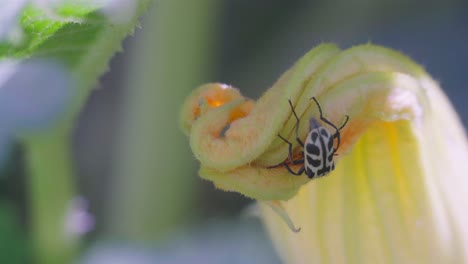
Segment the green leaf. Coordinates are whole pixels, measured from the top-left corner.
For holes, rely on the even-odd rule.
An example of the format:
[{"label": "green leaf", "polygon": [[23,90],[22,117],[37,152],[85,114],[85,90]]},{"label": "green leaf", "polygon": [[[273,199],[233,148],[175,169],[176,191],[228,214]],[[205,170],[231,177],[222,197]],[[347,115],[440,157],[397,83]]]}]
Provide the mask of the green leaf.
[{"label": "green leaf", "polygon": [[[0,14],[2,16],[0,28],[0,67],[6,61],[39,58],[43,61],[52,61],[69,71],[74,78],[74,87],[75,91],[72,103],[68,104],[68,108],[61,110],[66,112],[67,119],[72,119],[81,107],[97,78],[107,70],[108,62],[113,54],[120,49],[122,40],[133,31],[139,16],[145,9],[150,0],[96,1],[91,0],[83,1],[29,1],[23,0],[16,3],[9,2]],[[32,88],[40,89],[40,83],[35,83],[32,78],[30,81]],[[0,73],[0,89],[3,84],[1,80],[4,76]],[[11,5],[15,8],[7,8]]]}]

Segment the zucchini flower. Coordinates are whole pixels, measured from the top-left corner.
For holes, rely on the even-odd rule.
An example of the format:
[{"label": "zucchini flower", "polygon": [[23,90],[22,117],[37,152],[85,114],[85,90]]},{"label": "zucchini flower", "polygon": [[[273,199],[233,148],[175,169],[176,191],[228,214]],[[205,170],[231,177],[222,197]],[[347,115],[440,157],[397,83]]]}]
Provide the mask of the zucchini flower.
[{"label": "zucchini flower", "polygon": [[[181,112],[181,126],[189,138],[194,155],[201,162],[200,177],[211,181],[220,189],[237,192],[259,201],[262,218],[284,263],[468,263],[468,188],[468,145],[465,132],[450,103],[436,82],[418,65],[400,53],[370,44],[358,46],[342,51],[334,45],[324,43],[308,52],[256,101],[243,97],[237,89],[224,84],[206,84],[197,89],[186,99]],[[318,180],[308,171],[314,163],[312,156],[322,165],[329,158],[337,168]],[[329,137],[321,136],[321,142],[330,143],[329,148],[312,140],[312,130],[322,126]],[[330,155],[315,155],[314,147]]]}]

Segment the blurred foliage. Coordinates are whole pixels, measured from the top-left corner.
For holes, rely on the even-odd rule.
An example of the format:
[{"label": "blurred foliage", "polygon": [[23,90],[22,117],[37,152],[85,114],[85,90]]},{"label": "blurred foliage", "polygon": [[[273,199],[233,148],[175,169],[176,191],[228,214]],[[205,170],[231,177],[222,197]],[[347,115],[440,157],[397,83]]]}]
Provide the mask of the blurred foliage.
[{"label": "blurred foliage", "polygon": [[149,2],[149,0],[116,2],[84,1],[80,2],[70,1],[45,1],[26,0],[20,1],[2,2],[0,33],[0,103],[5,111],[1,111],[0,120],[3,124],[0,135],[1,147],[8,146],[8,141],[19,137],[24,149],[28,183],[26,187],[30,201],[31,235],[35,257],[38,263],[59,263],[70,262],[77,253],[80,236],[67,228],[73,213],[70,204],[75,195],[74,178],[70,146],[70,134],[77,114],[99,75],[107,69],[108,60],[120,47],[122,39],[133,31],[139,16]]},{"label": "blurred foliage", "polygon": [[30,253],[30,248],[29,243],[26,236],[18,223],[18,220],[15,214],[10,205],[3,201],[0,201],[0,263],[30,263],[31,257]]},{"label": "blurred foliage", "polygon": [[86,264],[99,264],[108,263],[131,264],[148,264],[157,263],[174,264],[193,263],[216,264],[220,263],[233,264],[244,263],[267,264],[275,264],[280,262],[272,246],[272,243],[262,230],[261,224],[258,219],[241,219],[226,221],[209,221],[193,230],[189,230],[183,228],[176,232],[163,244],[151,244],[120,243],[102,241],[89,249],[84,255],[81,263]]}]

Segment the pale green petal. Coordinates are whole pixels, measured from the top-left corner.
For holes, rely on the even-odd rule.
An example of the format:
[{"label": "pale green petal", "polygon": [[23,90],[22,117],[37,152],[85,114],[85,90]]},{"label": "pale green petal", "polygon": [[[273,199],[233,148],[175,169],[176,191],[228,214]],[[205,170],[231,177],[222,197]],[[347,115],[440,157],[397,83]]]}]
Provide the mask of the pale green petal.
[{"label": "pale green petal", "polygon": [[[244,97],[234,88],[219,84],[208,84],[194,91],[185,102],[181,116],[182,127],[189,136],[192,150],[201,164],[200,176],[211,181],[219,188],[240,193],[259,200],[264,222],[285,263],[467,263],[468,237],[468,145],[466,135],[455,112],[440,88],[421,67],[402,54],[383,47],[367,44],[340,51],[333,45],[324,44],[310,51],[290,69],[256,102]],[[299,139],[304,139],[309,132],[308,120],[320,116],[311,96],[319,101],[325,117],[338,126],[349,116],[349,121],[341,132],[341,144],[335,159],[337,166],[328,176],[311,181],[305,175],[293,176],[281,165],[288,158],[288,146],[277,134],[293,142],[293,155],[302,155],[295,133],[296,120],[288,104],[289,98],[301,121],[298,130]],[[291,165],[296,171],[303,165]]]},{"label": "pale green petal", "polygon": [[[346,91],[331,91],[329,95],[330,109],[335,106],[353,109],[353,114],[365,119],[378,117],[382,121],[372,122],[348,153],[341,158],[335,171],[327,177],[310,183],[303,187],[296,196],[283,204],[293,222],[302,229],[296,234],[268,207],[262,206],[263,218],[278,249],[286,263],[466,263],[468,211],[468,180],[466,176],[468,156],[466,136],[451,106],[436,84],[427,77],[417,80],[406,75],[370,73],[345,80],[339,89]],[[393,75],[395,89],[387,89],[378,82]],[[357,101],[366,107],[353,106]]]}]

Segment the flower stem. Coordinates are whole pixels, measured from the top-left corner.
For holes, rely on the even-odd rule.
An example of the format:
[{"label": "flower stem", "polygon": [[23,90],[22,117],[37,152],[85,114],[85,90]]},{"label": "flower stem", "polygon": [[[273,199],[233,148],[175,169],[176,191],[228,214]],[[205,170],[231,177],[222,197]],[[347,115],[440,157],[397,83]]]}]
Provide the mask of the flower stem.
[{"label": "flower stem", "polygon": [[203,81],[210,72],[213,30],[216,26],[215,19],[219,13],[219,5],[216,0],[188,1],[162,1],[154,5],[144,23],[144,34],[139,36],[133,48],[134,58],[130,71],[127,91],[125,96],[122,132],[119,141],[119,149],[114,168],[115,177],[112,184],[108,231],[112,235],[125,239],[140,241],[152,240],[157,237],[161,238],[191,216],[193,209],[195,179],[193,158],[188,148],[187,143],[177,124],[179,107],[182,103],[184,95]]},{"label": "flower stem", "polygon": [[32,222],[31,223],[32,233],[37,263],[43,264],[67,263],[71,263],[77,251],[78,243],[78,238],[67,232],[65,225],[65,221],[70,202],[75,195],[70,147],[70,130],[60,128],[44,134],[37,134],[27,137],[23,141],[26,152],[25,158],[29,179],[28,183]]}]

